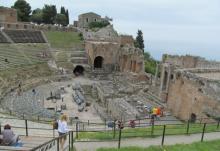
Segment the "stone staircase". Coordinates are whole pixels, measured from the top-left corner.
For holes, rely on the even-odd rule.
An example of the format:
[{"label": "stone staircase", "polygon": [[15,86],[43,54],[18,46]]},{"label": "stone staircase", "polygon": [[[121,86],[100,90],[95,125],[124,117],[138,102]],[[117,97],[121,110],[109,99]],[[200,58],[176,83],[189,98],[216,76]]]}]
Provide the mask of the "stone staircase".
[{"label": "stone staircase", "polygon": [[86,51],[83,49],[75,49],[77,50],[73,50],[71,53],[70,57],[72,58],[70,60],[73,64],[74,68],[79,65],[80,66],[82,66],[88,74],[89,73],[91,72],[91,67],[88,63],[88,59]]}]

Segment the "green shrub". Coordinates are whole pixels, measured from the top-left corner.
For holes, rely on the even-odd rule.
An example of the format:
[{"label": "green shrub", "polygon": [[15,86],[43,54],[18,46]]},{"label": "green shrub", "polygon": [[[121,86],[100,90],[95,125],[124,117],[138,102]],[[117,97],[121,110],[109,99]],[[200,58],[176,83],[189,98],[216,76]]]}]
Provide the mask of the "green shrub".
[{"label": "green shrub", "polygon": [[107,21],[102,21],[98,22],[91,22],[89,25],[90,30],[91,29],[96,28],[102,28],[108,26],[110,23]]}]

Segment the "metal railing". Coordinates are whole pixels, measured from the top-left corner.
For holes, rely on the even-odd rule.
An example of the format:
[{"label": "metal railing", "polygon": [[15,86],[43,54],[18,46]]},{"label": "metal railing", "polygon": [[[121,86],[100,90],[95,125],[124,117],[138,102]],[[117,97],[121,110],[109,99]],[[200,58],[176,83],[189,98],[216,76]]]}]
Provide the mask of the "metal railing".
[{"label": "metal railing", "polygon": [[[118,149],[121,145],[121,140],[127,138],[132,138],[136,137],[149,138],[153,137],[162,136],[161,145],[164,145],[165,137],[169,135],[184,135],[197,134],[201,134],[201,142],[203,142],[205,133],[214,132],[220,132],[220,120],[216,121],[210,118],[196,120],[195,123],[188,121],[184,123],[175,124],[169,123],[171,124],[160,124],[160,122],[176,122],[179,120],[167,120],[149,121],[149,117],[144,119],[136,120],[135,125],[131,125],[127,120],[122,127],[115,121],[112,121],[113,124],[110,127],[108,122],[100,123],[93,122],[89,121],[85,122],[76,121],[72,126],[72,130],[65,135],[69,138],[68,145],[67,145],[70,151],[73,148],[74,142],[89,142],[98,141],[96,142],[103,141],[118,141]],[[48,128],[36,127],[30,126],[28,119],[20,119],[12,118],[0,117],[0,119],[20,120],[23,122],[23,126],[11,125],[12,129],[22,129],[24,132],[23,136],[35,136],[29,133],[34,129],[38,134],[41,131],[51,131],[51,140],[48,141],[38,146],[33,148],[32,150],[37,150],[50,144],[56,142],[57,147],[55,148],[59,151],[59,141],[61,137],[55,137],[55,131],[52,126],[48,125]],[[3,125],[0,123],[0,133],[1,133]],[[51,123],[52,121],[41,121],[44,123]],[[205,120],[207,122],[201,122]]]}]

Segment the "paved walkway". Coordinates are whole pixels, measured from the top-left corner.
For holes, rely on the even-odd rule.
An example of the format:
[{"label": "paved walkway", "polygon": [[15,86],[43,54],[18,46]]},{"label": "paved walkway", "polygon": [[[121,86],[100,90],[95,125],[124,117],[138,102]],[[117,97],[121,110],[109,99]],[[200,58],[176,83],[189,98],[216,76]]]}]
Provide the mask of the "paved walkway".
[{"label": "paved walkway", "polygon": [[[121,147],[134,146],[145,147],[162,145],[161,144],[162,137],[158,137],[156,138],[141,138],[123,139],[121,142]],[[75,142],[74,144],[77,150],[78,151],[95,151],[99,148],[117,148],[118,144],[118,142],[116,141],[112,141],[110,142]],[[166,136],[165,139],[164,144],[166,145],[185,144],[192,144],[190,143],[201,141],[201,138],[202,134],[193,134],[191,135],[182,135],[170,136]],[[220,132],[216,132],[212,133],[206,133],[204,137],[204,141],[220,139]]]}]

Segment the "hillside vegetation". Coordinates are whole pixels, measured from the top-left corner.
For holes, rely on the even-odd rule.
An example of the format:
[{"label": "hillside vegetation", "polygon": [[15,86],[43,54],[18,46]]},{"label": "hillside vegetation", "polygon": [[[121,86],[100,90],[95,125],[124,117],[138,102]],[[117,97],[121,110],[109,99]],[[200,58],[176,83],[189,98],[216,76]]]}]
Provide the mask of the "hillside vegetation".
[{"label": "hillside vegetation", "polygon": [[144,56],[145,66],[145,72],[149,73],[154,74],[156,73],[157,61],[151,57],[151,56],[148,52],[144,52]]},{"label": "hillside vegetation", "polygon": [[46,32],[45,33],[45,34],[47,38],[49,43],[50,43],[52,48],[71,48],[76,46],[77,45],[83,44],[82,43],[82,39],[79,33],[75,32],[70,32],[54,31],[48,31]]}]

